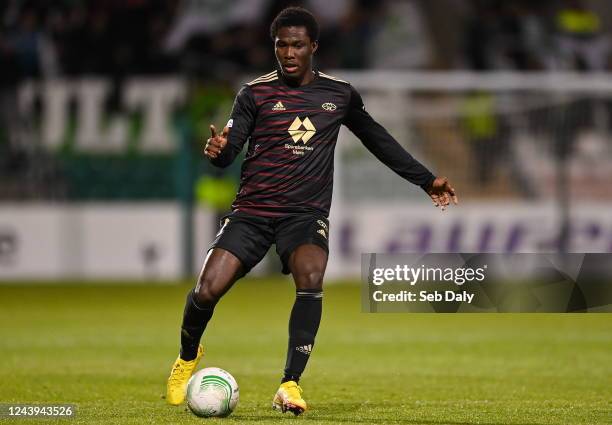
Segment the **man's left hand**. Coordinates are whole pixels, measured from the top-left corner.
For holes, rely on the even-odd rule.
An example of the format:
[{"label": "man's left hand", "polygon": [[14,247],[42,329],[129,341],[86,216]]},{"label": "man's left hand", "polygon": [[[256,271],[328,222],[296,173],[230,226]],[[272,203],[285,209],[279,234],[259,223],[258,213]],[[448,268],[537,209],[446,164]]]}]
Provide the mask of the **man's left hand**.
[{"label": "man's left hand", "polygon": [[458,199],[455,192],[454,188],[452,188],[446,177],[437,177],[433,182],[431,186],[427,191],[433,202],[434,206],[440,207],[443,212],[446,208],[446,207],[450,205],[451,199],[456,206],[458,203]]}]

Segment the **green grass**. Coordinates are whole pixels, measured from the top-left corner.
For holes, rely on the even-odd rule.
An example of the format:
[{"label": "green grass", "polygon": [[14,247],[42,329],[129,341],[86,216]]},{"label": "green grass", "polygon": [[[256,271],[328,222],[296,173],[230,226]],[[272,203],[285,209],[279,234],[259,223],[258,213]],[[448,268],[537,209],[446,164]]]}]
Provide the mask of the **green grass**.
[{"label": "green grass", "polygon": [[235,412],[226,419],[199,419],[184,409],[167,406],[161,397],[165,389],[165,379],[177,352],[180,320],[187,286],[103,286],[0,286],[0,402],[57,402],[78,404],[78,419],[56,422],[92,424],[123,423],[234,423],[379,424],[612,424],[612,314],[474,314],[470,315],[400,314],[361,314],[358,287],[353,285],[330,285],[326,287],[323,319],[315,350],[301,383],[311,410],[299,418],[274,412],[269,407],[284,365],[288,317],[294,294],[290,281],[244,279],[221,302],[205,336],[207,352],[202,365],[221,367],[230,371],[240,384],[240,401]]}]

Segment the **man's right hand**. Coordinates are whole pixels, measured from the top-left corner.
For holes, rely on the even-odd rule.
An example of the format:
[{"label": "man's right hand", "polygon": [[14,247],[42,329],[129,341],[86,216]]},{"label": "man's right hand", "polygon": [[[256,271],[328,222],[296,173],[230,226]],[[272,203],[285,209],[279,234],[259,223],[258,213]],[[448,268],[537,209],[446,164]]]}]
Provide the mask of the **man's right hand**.
[{"label": "man's right hand", "polygon": [[225,147],[227,143],[227,137],[230,129],[226,126],[220,135],[216,134],[216,130],[214,125],[210,125],[211,137],[208,139],[204,149],[204,155],[212,159],[217,158],[221,152]]}]

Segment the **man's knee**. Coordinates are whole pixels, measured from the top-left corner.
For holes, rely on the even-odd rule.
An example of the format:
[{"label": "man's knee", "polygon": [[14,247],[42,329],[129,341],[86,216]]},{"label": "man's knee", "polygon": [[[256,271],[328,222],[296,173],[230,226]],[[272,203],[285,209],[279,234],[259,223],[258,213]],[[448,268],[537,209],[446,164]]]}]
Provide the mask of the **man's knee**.
[{"label": "man's knee", "polygon": [[227,285],[222,282],[217,281],[213,278],[205,276],[201,276],[194,292],[194,298],[198,306],[205,307],[213,307],[220,299],[224,293],[223,288]]},{"label": "man's knee", "polygon": [[291,255],[289,263],[296,285],[297,289],[321,290],[327,261],[327,253],[321,248],[315,245],[301,245]]},{"label": "man's knee", "polygon": [[321,290],[322,288],[324,274],[325,268],[317,264],[305,264],[298,267],[294,272],[294,276],[298,289],[302,289]]},{"label": "man's knee", "polygon": [[239,277],[241,272],[242,266],[239,260],[227,250],[214,248],[208,255],[199,277],[198,282],[194,291],[194,299],[199,306],[209,307],[213,307],[228,290]]}]

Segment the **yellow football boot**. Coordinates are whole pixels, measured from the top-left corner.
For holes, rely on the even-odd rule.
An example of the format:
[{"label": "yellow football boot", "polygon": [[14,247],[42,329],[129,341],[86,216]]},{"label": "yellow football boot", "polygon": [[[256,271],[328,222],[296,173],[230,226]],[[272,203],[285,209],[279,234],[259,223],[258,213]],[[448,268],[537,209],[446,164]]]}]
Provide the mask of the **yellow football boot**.
[{"label": "yellow football boot", "polygon": [[202,345],[200,343],[196,358],[190,361],[182,360],[179,355],[174,364],[167,382],[167,392],[166,399],[169,404],[174,405],[180,405],[185,399],[187,383],[195,370],[204,352]]},{"label": "yellow football boot", "polygon": [[296,416],[302,413],[307,409],[307,405],[305,401],[301,396],[302,390],[295,381],[288,381],[281,384],[273,400],[272,406],[274,410],[278,410],[284,413],[287,411],[291,411]]}]

